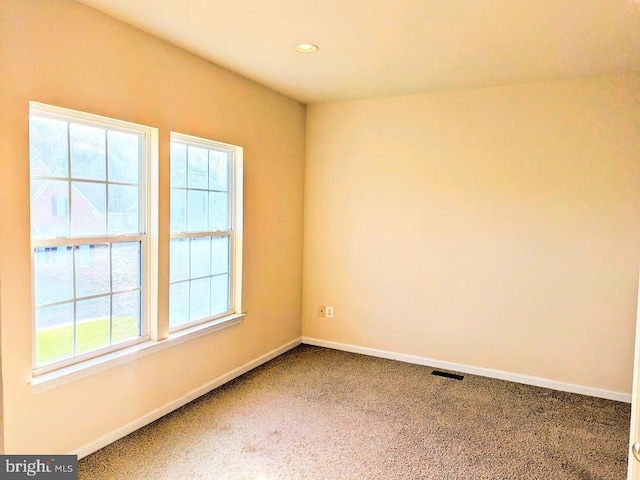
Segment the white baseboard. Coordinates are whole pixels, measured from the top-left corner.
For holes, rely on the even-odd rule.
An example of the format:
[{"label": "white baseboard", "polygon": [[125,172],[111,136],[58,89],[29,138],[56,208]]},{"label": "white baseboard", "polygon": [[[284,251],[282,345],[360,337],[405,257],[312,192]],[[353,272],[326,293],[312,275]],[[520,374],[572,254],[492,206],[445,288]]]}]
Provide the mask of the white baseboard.
[{"label": "white baseboard", "polygon": [[631,394],[600,389],[546,379],[544,378],[461,364],[388,351],[317,339],[303,336],[302,343],[317,346],[377,357],[449,370],[464,373],[503,380],[561,391],[580,394],[627,403],[631,403]]},{"label": "white baseboard", "polygon": [[276,357],[297,346],[301,343],[301,339],[298,338],[265,354],[260,357],[217,378],[179,398],[165,404],[132,422],[102,437],[81,446],[69,454],[78,455],[78,458],[82,458],[137,430],[222,385],[259,366]]}]

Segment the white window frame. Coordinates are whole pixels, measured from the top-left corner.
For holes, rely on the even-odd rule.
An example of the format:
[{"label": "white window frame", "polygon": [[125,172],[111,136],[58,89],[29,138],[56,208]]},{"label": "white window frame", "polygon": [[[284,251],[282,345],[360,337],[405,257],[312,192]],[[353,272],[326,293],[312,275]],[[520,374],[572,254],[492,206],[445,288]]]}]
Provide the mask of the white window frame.
[{"label": "white window frame", "polygon": [[[31,237],[32,327],[32,365],[34,377],[110,354],[156,338],[157,332],[157,289],[158,282],[157,273],[158,203],[158,177],[157,158],[158,130],[155,128],[83,112],[31,101],[29,105],[29,118],[36,116],[130,133],[139,134],[141,139],[140,146],[139,203],[139,234],[132,235],[120,234],[98,236],[74,235],[69,231],[69,236],[42,239]],[[41,247],[65,247],[71,245],[75,256],[75,247],[79,245],[105,243],[109,245],[121,242],[141,242],[141,273],[140,295],[141,335],[134,339],[74,356],[70,358],[38,367],[36,361],[35,288],[34,249]],[[72,179],[69,164],[69,183]],[[105,182],[100,181],[94,182],[109,184],[105,178]],[[76,301],[74,280],[74,303]],[[69,211],[69,221],[71,221],[71,211]],[[30,175],[31,179],[39,177]]]},{"label": "white window frame", "polygon": [[[230,258],[229,263],[229,309],[218,314],[187,322],[169,328],[170,335],[189,330],[202,325],[215,324],[235,315],[240,315],[242,311],[242,257],[243,235],[243,148],[239,146],[174,132],[170,132],[170,143],[177,143],[185,145],[228,152],[228,210],[229,226],[227,230],[207,230],[195,232],[170,232],[170,241],[174,239],[212,237],[229,237]],[[185,188],[185,201],[188,201],[188,184]],[[173,187],[170,183],[169,187],[171,193]],[[187,218],[185,219],[185,231],[186,227]]]}]

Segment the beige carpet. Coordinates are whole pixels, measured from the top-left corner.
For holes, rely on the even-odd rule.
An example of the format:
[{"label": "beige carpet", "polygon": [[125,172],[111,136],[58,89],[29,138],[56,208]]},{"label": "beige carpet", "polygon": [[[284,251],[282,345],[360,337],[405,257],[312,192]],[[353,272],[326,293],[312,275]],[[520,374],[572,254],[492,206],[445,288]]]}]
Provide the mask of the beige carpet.
[{"label": "beige carpet", "polygon": [[78,478],[89,480],[120,479],[178,480],[183,479],[452,479],[625,479],[630,405],[468,375],[461,381],[433,376],[431,368],[303,345],[80,461]]}]

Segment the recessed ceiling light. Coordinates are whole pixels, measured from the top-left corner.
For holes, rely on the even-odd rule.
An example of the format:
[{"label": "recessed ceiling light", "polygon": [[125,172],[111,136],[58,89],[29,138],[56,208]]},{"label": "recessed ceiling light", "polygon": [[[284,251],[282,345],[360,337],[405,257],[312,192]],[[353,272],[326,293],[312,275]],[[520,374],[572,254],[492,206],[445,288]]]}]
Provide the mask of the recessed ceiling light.
[{"label": "recessed ceiling light", "polygon": [[303,43],[296,45],[295,49],[299,52],[304,53],[311,53],[315,52],[319,50],[319,46],[312,44]]}]

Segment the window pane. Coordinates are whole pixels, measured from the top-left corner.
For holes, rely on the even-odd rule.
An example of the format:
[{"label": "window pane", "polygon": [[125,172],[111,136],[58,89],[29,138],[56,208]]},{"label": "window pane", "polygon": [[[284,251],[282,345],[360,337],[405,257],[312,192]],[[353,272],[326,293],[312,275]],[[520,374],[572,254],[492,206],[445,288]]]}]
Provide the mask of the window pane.
[{"label": "window pane", "polygon": [[188,146],[188,188],[196,188],[207,189],[208,181],[208,157],[206,149],[190,146]]},{"label": "window pane", "polygon": [[67,122],[34,116],[30,117],[30,131],[29,135],[30,145],[30,171],[31,175],[39,175],[57,177],[68,177],[68,149]]},{"label": "window pane", "polygon": [[228,191],[228,181],[227,158],[230,153],[211,150],[209,152],[209,189],[213,190]]},{"label": "window pane", "polygon": [[205,237],[203,238],[195,238],[191,240],[191,271],[190,278],[195,278],[209,275],[210,271],[210,265],[211,261],[210,258],[211,252],[210,237]]},{"label": "window pane", "polygon": [[105,137],[105,129],[78,124],[70,123],[70,130],[71,172],[73,178],[77,178],[95,180],[105,180],[106,166]]},{"label": "window pane", "polygon": [[207,192],[203,191],[190,191],[188,193],[187,231],[202,231],[207,229]]},{"label": "window pane", "polygon": [[139,215],[138,210],[139,190],[138,186],[109,185],[108,190],[109,197],[108,198],[109,220],[108,232],[111,234],[124,233],[139,233],[138,225]]},{"label": "window pane", "polygon": [[82,297],[107,293],[110,291],[110,269],[109,248],[109,244],[93,244],[89,245],[82,245],[76,246],[75,255],[76,281],[76,297]]},{"label": "window pane", "polygon": [[186,145],[171,142],[170,148],[171,181],[171,187],[186,187]]},{"label": "window pane", "polygon": [[140,290],[135,291],[118,294],[114,294],[112,300],[113,304],[112,307],[113,311],[112,336],[113,337],[112,344],[139,337],[141,335],[140,294]]},{"label": "window pane", "polygon": [[104,235],[106,232],[106,220],[105,216],[106,206],[106,188],[105,184],[90,183],[82,182],[72,182],[71,201],[71,233],[74,235]]},{"label": "window pane", "polygon": [[184,232],[186,229],[186,194],[185,190],[180,190],[171,188],[170,209],[170,226],[171,232]]},{"label": "window pane", "polygon": [[211,277],[211,315],[214,315],[225,312],[229,310],[229,275],[220,275],[218,276]]},{"label": "window pane", "polygon": [[110,296],[78,301],[76,305],[77,328],[76,337],[76,353],[80,354],[108,346],[110,342]]},{"label": "window pane", "polygon": [[37,308],[35,321],[36,325],[36,361],[37,365],[42,365],[56,361],[60,361],[73,355],[73,302],[60,305]]},{"label": "window pane", "polygon": [[229,237],[212,238],[212,253],[211,258],[212,262],[211,269],[211,274],[215,274],[224,273],[229,271]]},{"label": "window pane", "polygon": [[108,131],[108,176],[110,181],[119,182],[138,183],[139,177],[139,135],[113,131]]},{"label": "window pane", "polygon": [[[206,142],[192,142],[187,138],[172,134],[178,143],[171,143],[171,234],[190,235],[189,239],[171,239],[170,294],[170,324],[172,328],[188,323],[207,320],[213,314],[218,315],[229,312],[231,305],[230,299],[231,257],[231,230],[233,222],[230,211],[233,206],[231,176],[234,158],[232,149]],[[184,175],[186,166],[186,180]]]},{"label": "window pane", "polygon": [[[148,160],[144,140],[151,129],[110,121],[55,107],[41,107],[31,103],[29,117],[31,237],[34,246],[33,251],[34,355],[38,366],[73,359],[77,355],[102,349],[116,342],[139,338],[144,326],[142,301],[147,293],[143,284],[142,266],[145,244],[143,237],[147,226],[146,212],[142,210],[141,195],[146,189],[145,166]],[[186,226],[186,196],[182,203],[182,220]],[[182,173],[186,178],[186,146]],[[111,243],[125,238],[119,234],[130,234],[125,242]],[[48,118],[56,112],[55,120]]]},{"label": "window pane", "polygon": [[209,287],[210,281],[209,277],[203,279],[193,280],[190,283],[190,315],[189,317],[191,321],[198,320],[209,316],[209,302],[210,292]]},{"label": "window pane", "polygon": [[49,248],[41,247],[34,250],[35,298],[36,305],[39,305],[73,299],[73,253],[70,247],[53,247]]},{"label": "window pane", "polygon": [[170,281],[173,282],[189,279],[189,239],[172,239],[170,242]]},{"label": "window pane", "polygon": [[170,285],[170,301],[169,326],[172,327],[180,325],[188,322],[189,308],[189,281]]},{"label": "window pane", "polygon": [[69,213],[68,182],[57,180],[32,180],[30,189],[31,207],[31,235],[35,237],[51,237],[64,236],[68,235]]},{"label": "window pane", "polygon": [[209,230],[226,230],[229,228],[228,221],[228,216],[227,193],[210,192],[209,195],[210,202],[209,207]]},{"label": "window pane", "polygon": [[140,276],[141,264],[141,257],[140,252],[141,246],[140,242],[127,242],[125,243],[116,243],[112,244],[112,273],[113,291],[117,291],[130,288],[139,287],[141,284]]}]

